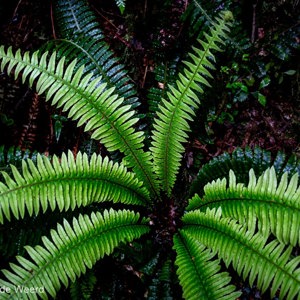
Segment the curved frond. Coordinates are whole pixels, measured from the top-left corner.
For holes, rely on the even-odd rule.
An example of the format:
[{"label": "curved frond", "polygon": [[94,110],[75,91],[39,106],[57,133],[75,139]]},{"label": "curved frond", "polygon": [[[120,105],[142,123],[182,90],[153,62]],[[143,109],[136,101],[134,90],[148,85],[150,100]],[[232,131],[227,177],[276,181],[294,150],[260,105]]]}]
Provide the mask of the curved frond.
[{"label": "curved frond", "polygon": [[253,149],[246,147],[245,149],[239,148],[235,149],[231,154],[225,153],[214,158],[203,166],[199,171],[191,187],[190,194],[191,198],[196,193],[202,196],[203,194],[203,187],[208,183],[219,178],[228,177],[229,171],[233,170],[239,182],[247,184],[249,179],[248,172],[252,168],[257,176],[258,176],[269,167],[274,166],[276,173],[280,176],[287,171],[291,174],[298,172],[300,175],[300,167],[299,158],[292,156],[288,157],[282,152],[278,152],[275,157],[271,157],[271,152],[257,147]]},{"label": "curved frond", "polygon": [[[124,242],[129,242],[148,232],[149,228],[145,219],[140,220],[140,215],[127,210],[119,211],[115,211],[111,209],[100,214],[99,212],[89,215],[79,215],[78,219],[74,218],[71,226],[65,219],[63,225],[58,225],[57,230],[51,230],[51,239],[43,237],[43,246],[30,247],[30,246],[25,247],[30,258],[29,259],[19,256],[17,258],[18,264],[10,263],[11,270],[2,270],[8,281],[0,280],[0,285],[10,288],[10,294],[1,294],[1,299],[14,299],[18,298],[16,287],[27,288],[34,288],[41,287],[37,294],[46,300],[49,294],[53,299],[60,288],[62,284],[67,287],[70,281],[74,282],[77,278],[93,267],[94,264],[105,255],[111,254],[117,246]],[[36,299],[35,293],[26,293],[27,299]]]},{"label": "curved frond", "polygon": [[82,67],[75,72],[76,59],[66,67],[64,58],[57,61],[55,52],[48,59],[48,53],[44,53],[40,59],[37,51],[31,55],[27,52],[24,55],[18,50],[14,56],[10,47],[6,53],[3,46],[0,49],[1,68],[2,72],[7,66],[7,72],[11,73],[14,68],[15,79],[22,71],[22,78],[23,82],[28,79],[30,87],[34,85],[38,94],[46,93],[46,101],[51,101],[51,104],[63,108],[63,111],[69,111],[68,117],[78,121],[78,126],[85,124],[84,131],[93,131],[92,138],[96,139],[101,141],[109,151],[119,150],[126,155],[124,162],[129,166],[133,168],[138,177],[151,192],[156,195],[157,185],[151,166],[150,154],[143,151],[143,143],[144,137],[142,131],[136,131],[133,126],[138,122],[138,118],[131,118],[134,113],[131,109],[131,105],[122,106],[123,99],[114,94],[114,88],[105,90],[106,84],[99,84],[99,78],[90,82],[91,74],[84,76]]},{"label": "curved frond", "polygon": [[214,258],[214,253],[203,245],[198,241],[192,238],[183,231],[174,237],[174,248],[177,254],[175,263],[178,267],[177,273],[183,290],[183,295],[185,299],[206,300],[215,300],[236,299],[240,296],[241,292],[235,292],[235,286],[229,284],[231,279],[226,272],[219,272],[221,268],[220,263],[219,265],[220,260]]},{"label": "curved frond", "polygon": [[255,283],[263,293],[270,288],[271,296],[272,299],[279,290],[281,299],[294,299],[300,296],[300,292],[299,288],[300,284],[300,270],[299,265],[300,261],[300,257],[293,257],[291,246],[287,247],[283,244],[275,240],[268,242],[268,238],[259,232],[255,234],[251,231],[247,231],[247,227],[239,224],[234,220],[227,218],[221,216],[221,208],[211,210],[207,209],[205,213],[198,210],[186,214],[183,218],[184,225],[182,231],[189,235],[217,253],[219,257],[223,259],[227,267],[231,264],[238,274],[245,279],[248,278],[251,286]]},{"label": "curved frond", "polygon": [[187,133],[191,130],[188,122],[192,121],[195,114],[194,109],[198,108],[200,101],[197,93],[203,93],[201,85],[210,86],[206,78],[211,78],[212,76],[209,70],[214,69],[213,62],[215,58],[211,51],[222,51],[217,44],[224,44],[225,34],[229,29],[223,15],[215,23],[211,30],[210,35],[206,35],[207,42],[199,41],[203,50],[193,47],[194,53],[189,54],[192,62],[185,61],[186,67],[183,72],[179,74],[179,78],[177,81],[177,87],[169,86],[170,90],[167,95],[169,99],[162,99],[157,116],[154,120],[153,140],[151,150],[153,154],[155,170],[158,176],[161,181],[163,190],[169,195],[174,184],[181,160],[184,149],[183,143],[187,141]]},{"label": "curved frond", "polygon": [[31,215],[40,213],[41,209],[44,213],[49,208],[53,211],[57,206],[60,211],[70,209],[74,210],[75,207],[86,206],[94,202],[112,201],[132,204],[145,205],[149,200],[149,196],[147,191],[135,177],[133,173],[128,172],[125,167],[94,154],[89,161],[87,155],[78,153],[76,160],[71,152],[67,156],[63,154],[60,161],[55,155],[51,163],[47,157],[38,155],[36,166],[31,160],[23,161],[22,174],[12,165],[12,177],[3,172],[5,182],[0,184],[0,223],[4,223],[4,217],[10,221],[11,215],[18,219],[24,217],[26,210]]},{"label": "curved frond", "polygon": [[279,182],[277,178],[274,167],[268,169],[257,179],[252,169],[249,173],[249,182],[248,186],[237,182],[235,175],[231,170],[228,185],[226,179],[214,181],[204,186],[205,194],[203,198],[196,196],[191,199],[187,210],[197,209],[198,207],[202,212],[207,208],[222,207],[223,216],[232,217],[247,224],[249,229],[254,231],[256,226],[255,218],[258,218],[258,227],[264,234],[268,235],[271,231],[277,238],[282,243],[295,245],[300,244],[300,188],[298,182],[298,176],[297,172],[289,181],[287,172],[282,176]]}]

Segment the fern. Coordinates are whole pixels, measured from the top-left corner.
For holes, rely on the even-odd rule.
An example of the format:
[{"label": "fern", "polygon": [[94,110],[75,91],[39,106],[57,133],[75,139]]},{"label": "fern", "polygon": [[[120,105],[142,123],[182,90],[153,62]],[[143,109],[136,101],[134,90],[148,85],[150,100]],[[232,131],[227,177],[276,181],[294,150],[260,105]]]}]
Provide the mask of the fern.
[{"label": "fern", "polygon": [[94,289],[97,279],[93,271],[89,270],[81,277],[81,278],[70,285],[70,291],[71,299],[76,300],[86,300],[91,299],[93,289]]},{"label": "fern", "polygon": [[[180,164],[180,161],[184,148],[182,144],[187,141],[187,133],[190,129],[188,122],[193,120],[194,110],[199,106],[200,100],[196,93],[204,91],[198,84],[209,86],[206,77],[212,78],[212,76],[208,69],[215,69],[210,60],[215,60],[211,50],[221,51],[217,43],[224,44],[225,32],[229,30],[225,21],[219,18],[215,24],[210,35],[206,35],[207,42],[200,41],[204,51],[194,47],[194,54],[189,54],[194,63],[185,62],[187,68],[180,74],[177,83],[177,88],[169,86],[171,91],[168,94],[169,101],[163,99],[156,117],[154,123],[153,139],[151,151],[152,151],[155,166],[155,170],[162,182],[162,189],[170,196]],[[176,122],[176,126],[172,125]]]},{"label": "fern", "polygon": [[[252,286],[257,285],[264,294],[269,288],[271,297],[278,293],[281,299],[300,299],[299,258],[295,249],[300,243],[300,189],[298,181],[299,161],[294,157],[288,160],[282,152],[274,160],[269,153],[259,149],[239,149],[231,155],[224,155],[202,167],[187,200],[180,191],[182,185],[175,186],[185,145],[196,110],[200,105],[200,95],[209,84],[214,68],[215,52],[224,47],[232,16],[230,12],[223,13],[216,19],[209,34],[203,33],[205,41],[198,40],[203,50],[195,47],[178,75],[176,84],[167,86],[162,97],[155,96],[154,119],[150,148],[145,142],[145,133],[136,129],[139,121],[134,104],[130,102],[131,94],[123,91],[123,70],[109,53],[105,57],[103,45],[94,44],[94,38],[104,39],[93,16],[81,0],[59,1],[58,9],[62,11],[60,25],[64,27],[66,43],[58,47],[56,52],[13,53],[11,48],[0,47],[1,70],[27,83],[53,105],[67,112],[69,116],[104,145],[109,152],[121,151],[123,162],[117,163],[110,158],[95,154],[89,156],[80,152],[75,156],[71,151],[61,156],[46,157],[39,154],[7,168],[9,157],[4,155],[5,167],[0,185],[0,222],[5,230],[13,227],[14,222],[46,216],[53,219],[50,224],[45,217],[44,229],[56,224],[58,229],[50,231],[50,237],[42,236],[42,246],[27,245],[23,257],[18,251],[15,262],[10,263],[10,269],[2,270],[5,279],[0,279],[0,287],[5,287],[7,292],[1,294],[2,299],[20,299],[55,298],[60,288],[70,286],[75,299],[85,286],[91,296],[96,277],[87,275],[82,284],[75,280],[95,266],[97,261],[108,254],[119,262],[118,270],[126,266],[125,274],[134,276],[150,299],[165,298],[181,298],[192,299],[236,299],[241,294],[231,281],[232,269]],[[111,284],[108,288],[113,297],[118,297],[118,285]],[[21,293],[20,289],[30,290],[42,287],[34,293]],[[116,74],[121,86],[112,80],[111,74]],[[112,280],[118,280],[116,274],[111,275]],[[97,281],[95,289],[102,284]],[[128,204],[131,210],[123,209]],[[112,206],[122,209],[107,209]],[[74,54],[80,56],[73,61]]]},{"label": "fern", "polygon": [[[86,272],[87,268],[91,268],[97,261],[105,255],[111,254],[114,248],[122,242],[127,242],[139,237],[143,234],[149,232],[144,220],[139,224],[139,215],[129,211],[111,211],[104,211],[103,216],[99,213],[92,213],[91,216],[84,215],[80,215],[77,221],[74,217],[72,226],[65,220],[63,226],[58,225],[57,230],[52,230],[51,235],[52,241],[44,236],[43,241],[44,247],[27,247],[26,249],[31,259],[30,260],[23,257],[17,257],[18,262],[21,266],[15,264],[11,264],[12,271],[3,271],[8,280],[29,288],[43,287],[40,296],[45,299],[47,297],[42,293],[46,292],[54,298],[57,291],[61,288],[61,284],[68,286],[70,279],[73,283],[77,277]],[[0,279],[1,285],[11,288],[11,293],[5,295],[4,299],[14,299],[18,296],[13,284]],[[29,294],[29,298],[34,297]]]},{"label": "fern", "polygon": [[127,1],[123,0],[115,0],[115,2],[119,9],[122,15],[125,9],[126,4],[124,3]]},{"label": "fern", "polygon": [[256,281],[258,286],[263,292],[270,287],[271,297],[274,297],[276,292],[280,289],[280,298],[293,299],[299,292],[300,281],[299,278],[299,269],[296,269],[300,261],[298,256],[294,258],[291,256],[292,250],[292,246],[287,247],[276,240],[267,243],[267,238],[259,233],[254,234],[252,231],[248,231],[245,226],[238,224],[236,221],[229,218],[221,217],[221,209],[208,210],[204,213],[199,211],[189,212],[182,218],[185,225],[184,232],[201,243],[210,248],[214,249],[224,261],[227,267],[231,264],[236,271],[240,275],[245,279],[249,277],[250,286]]},{"label": "fern", "polygon": [[149,111],[148,116],[152,121],[153,124],[153,120],[158,110],[159,105],[161,101],[161,99],[166,98],[166,95],[169,90],[168,88],[168,84],[171,85],[175,84],[176,80],[176,62],[171,62],[173,63],[160,64],[156,67],[154,71],[155,75],[155,80],[157,81],[158,87],[152,87],[149,91],[147,98],[149,107]]},{"label": "fern", "polygon": [[22,151],[19,147],[14,147],[14,146],[7,148],[2,145],[1,147],[0,145],[0,170],[3,171],[9,172],[11,168],[10,167],[11,164],[19,168],[21,167],[22,161],[29,158],[35,161],[38,153],[27,150]]}]

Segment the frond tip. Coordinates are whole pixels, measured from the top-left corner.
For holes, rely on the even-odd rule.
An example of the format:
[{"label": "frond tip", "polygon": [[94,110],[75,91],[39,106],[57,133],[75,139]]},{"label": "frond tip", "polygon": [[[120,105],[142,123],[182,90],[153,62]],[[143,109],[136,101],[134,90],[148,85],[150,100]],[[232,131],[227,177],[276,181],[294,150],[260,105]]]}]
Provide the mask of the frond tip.
[{"label": "frond tip", "polygon": [[[10,292],[1,295],[1,299],[19,299],[20,292],[16,287],[29,290],[38,288],[37,292],[41,298],[48,299],[49,294],[53,299],[62,284],[67,287],[70,280],[74,282],[76,278],[83,274],[105,255],[111,254],[115,248],[123,242],[129,242],[136,238],[138,238],[149,231],[146,218],[141,220],[139,214],[126,210],[116,211],[112,210],[105,210],[102,215],[99,212],[89,215],[79,215],[78,219],[74,218],[71,226],[65,219],[63,225],[58,225],[57,230],[51,230],[51,240],[43,236],[43,246],[30,247],[26,247],[30,260],[20,256],[17,257],[18,264],[10,264],[12,271],[2,270],[8,281],[0,280],[0,286],[5,286]],[[27,293],[26,296],[30,299],[36,299],[36,293]]]}]

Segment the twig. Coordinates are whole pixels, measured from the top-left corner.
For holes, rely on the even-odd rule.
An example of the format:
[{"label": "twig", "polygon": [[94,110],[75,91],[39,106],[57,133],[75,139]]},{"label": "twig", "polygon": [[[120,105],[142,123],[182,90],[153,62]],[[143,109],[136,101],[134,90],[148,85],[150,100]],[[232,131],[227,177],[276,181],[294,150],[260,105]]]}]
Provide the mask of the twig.
[{"label": "twig", "polygon": [[13,13],[12,20],[17,13],[17,11],[22,1],[23,0],[19,0],[19,1]]},{"label": "twig", "polygon": [[252,25],[251,41],[253,44],[255,40],[256,22],[256,8],[258,0],[254,5],[253,3],[253,10]]},{"label": "twig", "polygon": [[146,65],[144,74],[142,83],[141,87],[143,88],[145,84],[147,74],[148,70],[148,65]]},{"label": "twig", "polygon": [[50,8],[51,24],[52,32],[54,40],[55,39],[57,39],[56,33],[55,30],[54,22],[53,11],[53,6],[51,1]]}]

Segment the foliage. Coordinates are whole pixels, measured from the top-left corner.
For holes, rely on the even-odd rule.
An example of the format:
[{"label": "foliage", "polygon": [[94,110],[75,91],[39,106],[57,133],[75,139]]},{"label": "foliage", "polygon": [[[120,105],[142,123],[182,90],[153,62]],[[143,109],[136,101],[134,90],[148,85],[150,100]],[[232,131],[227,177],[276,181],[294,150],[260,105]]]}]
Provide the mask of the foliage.
[{"label": "foliage", "polygon": [[212,91],[218,90],[217,93],[208,94],[207,98],[211,101],[207,103],[207,121],[222,123],[228,121],[233,123],[238,114],[247,102],[254,103],[253,99],[265,107],[269,99],[280,96],[283,89],[287,90],[282,97],[294,99],[293,90],[299,88],[298,74],[299,32],[298,26],[299,22],[299,11],[297,2],[289,1],[258,1],[255,5],[254,1],[222,1],[206,2],[194,0],[188,8],[184,15],[184,19],[188,21],[193,30],[188,31],[191,36],[201,36],[211,21],[211,16],[215,15],[221,8],[231,10],[235,16],[235,20],[226,53],[220,60],[221,70],[218,76],[221,80],[215,80]]},{"label": "foliage", "polygon": [[[73,299],[79,298],[85,290],[91,296],[101,284],[97,282],[98,263],[114,255],[117,262],[131,261],[126,269],[142,282],[148,299],[171,298],[180,299],[236,299],[242,294],[232,280],[233,272],[252,285],[257,285],[261,291],[271,298],[277,295],[282,299],[300,298],[299,257],[295,249],[300,243],[299,161],[294,158],[287,160],[281,152],[273,161],[269,153],[259,149],[239,149],[231,156],[226,154],[204,166],[198,173],[189,195],[183,195],[178,190],[189,188],[180,184],[182,160],[204,90],[210,87],[216,67],[216,58],[226,46],[233,17],[231,11],[221,11],[210,20],[206,32],[202,28],[198,43],[189,50],[178,71],[165,76],[163,93],[157,93],[149,121],[151,130],[147,137],[139,125],[138,102],[132,89],[125,71],[106,46],[93,15],[83,1],[58,1],[59,20],[65,37],[60,41],[32,53],[0,46],[1,70],[27,84],[53,106],[59,108],[108,150],[108,155],[69,152],[49,157],[39,154],[27,158],[23,153],[7,168],[11,156],[17,156],[18,150],[0,150],[5,167],[0,185],[0,222],[5,231],[15,222],[52,216],[55,224],[47,235],[43,235],[38,245],[26,245],[24,253],[18,253],[14,261],[4,266],[0,286],[6,288],[0,299],[14,299],[22,297],[29,299],[56,297],[63,288],[69,287]],[[119,151],[118,161],[114,161],[114,151]],[[112,296],[116,295],[115,288],[110,286]],[[107,296],[105,291],[98,297]]]}]

